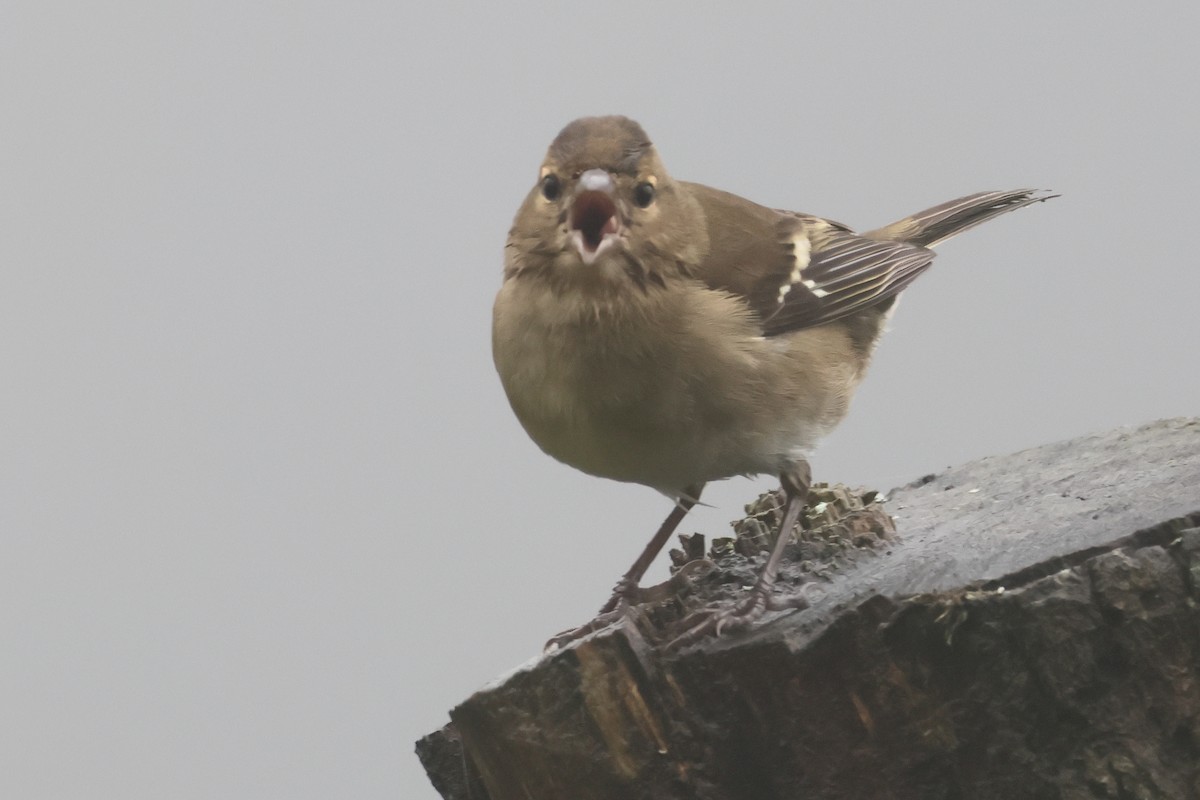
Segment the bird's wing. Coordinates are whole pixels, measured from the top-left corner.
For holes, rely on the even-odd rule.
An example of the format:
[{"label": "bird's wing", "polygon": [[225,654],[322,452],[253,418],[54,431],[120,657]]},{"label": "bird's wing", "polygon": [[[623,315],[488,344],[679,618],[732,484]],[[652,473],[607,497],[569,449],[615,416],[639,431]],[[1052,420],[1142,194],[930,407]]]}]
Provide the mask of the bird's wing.
[{"label": "bird's wing", "polygon": [[930,265],[935,253],[923,247],[900,242],[869,240],[834,222],[802,214],[772,210],[730,194],[696,184],[688,185],[708,217],[709,253],[698,269],[698,277],[711,287],[742,295],[762,321],[764,335],[771,336],[828,323],[864,310],[898,294]]}]

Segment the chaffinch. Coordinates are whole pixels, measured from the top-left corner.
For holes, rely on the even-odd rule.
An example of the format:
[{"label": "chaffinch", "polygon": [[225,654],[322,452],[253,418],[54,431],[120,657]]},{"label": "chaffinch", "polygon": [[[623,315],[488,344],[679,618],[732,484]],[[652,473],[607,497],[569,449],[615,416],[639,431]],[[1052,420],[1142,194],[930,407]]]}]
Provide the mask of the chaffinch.
[{"label": "chaffinch", "polygon": [[564,642],[611,622],[635,600],[641,578],[708,482],[737,475],[778,474],[787,498],[781,532],[753,590],[738,605],[706,615],[687,638],[747,625],[769,608],[790,604],[771,591],[779,561],[805,503],[811,476],[807,458],[817,443],[842,420],[898,295],[932,263],[931,246],[987,220],[1052,196],[1029,189],[981,192],[936,206],[874,231],[858,234],[842,224],[807,214],[770,209],[730,193],[671,177],[642,127],[625,116],[581,118],[567,125],[550,146],[535,184],[516,213],[506,246],[503,284],[494,304],[493,349],[495,364],[513,410],[528,434],[548,455],[590,474],[653,487],[677,503],[594,621],[553,641]]}]

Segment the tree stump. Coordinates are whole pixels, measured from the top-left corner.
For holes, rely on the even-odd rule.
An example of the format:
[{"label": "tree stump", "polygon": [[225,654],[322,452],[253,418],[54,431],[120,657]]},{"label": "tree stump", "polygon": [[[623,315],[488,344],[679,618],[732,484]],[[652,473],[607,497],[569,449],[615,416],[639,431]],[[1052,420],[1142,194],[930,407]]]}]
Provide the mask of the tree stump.
[{"label": "tree stump", "polygon": [[538,659],[472,696],[450,713],[451,723],[416,744],[431,780],[446,800],[696,800],[958,800],[1200,799],[1200,419],[1172,419],[981,460],[924,478],[883,497],[838,487],[818,487],[781,573],[781,592],[805,592],[809,607],[771,614],[749,631],[705,640],[674,653],[663,647],[694,608],[736,601],[748,587],[778,522],[778,496],[759,497],[729,539],[716,540],[705,560],[703,540],[684,536],[674,558],[679,571],[627,620]]}]

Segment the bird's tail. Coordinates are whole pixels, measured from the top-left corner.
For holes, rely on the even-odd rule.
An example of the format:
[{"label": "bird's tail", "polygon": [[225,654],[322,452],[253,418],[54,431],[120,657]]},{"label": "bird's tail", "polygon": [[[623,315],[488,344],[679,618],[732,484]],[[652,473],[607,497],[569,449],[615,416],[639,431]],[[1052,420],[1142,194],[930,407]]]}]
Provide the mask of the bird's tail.
[{"label": "bird's tail", "polygon": [[955,235],[1000,215],[1036,202],[1041,202],[1058,196],[1042,190],[1021,189],[1021,190],[981,192],[938,205],[863,235],[877,241],[895,241],[930,247]]}]

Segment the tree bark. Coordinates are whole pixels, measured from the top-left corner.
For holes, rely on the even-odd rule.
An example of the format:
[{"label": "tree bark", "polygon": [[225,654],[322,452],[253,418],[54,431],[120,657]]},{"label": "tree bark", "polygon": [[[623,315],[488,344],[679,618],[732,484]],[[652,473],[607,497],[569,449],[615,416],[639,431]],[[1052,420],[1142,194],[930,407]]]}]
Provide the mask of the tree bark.
[{"label": "tree bark", "polygon": [[780,575],[781,591],[805,594],[809,607],[767,615],[754,628],[672,651],[665,647],[696,608],[736,602],[748,586],[778,519],[778,496],[759,497],[730,539],[715,541],[706,561],[700,539],[685,537],[675,562],[687,565],[626,620],[552,653],[473,695],[451,712],[451,723],[416,746],[434,785],[447,800],[601,800],[725,798],[732,800],[967,800],[1200,799],[1200,420],[1173,419],[972,462],[895,490],[887,500],[838,487],[818,489]]}]

